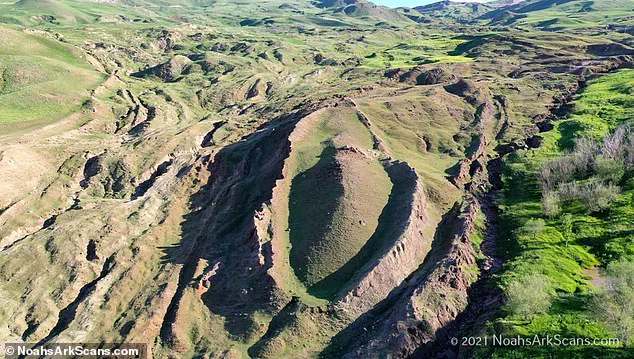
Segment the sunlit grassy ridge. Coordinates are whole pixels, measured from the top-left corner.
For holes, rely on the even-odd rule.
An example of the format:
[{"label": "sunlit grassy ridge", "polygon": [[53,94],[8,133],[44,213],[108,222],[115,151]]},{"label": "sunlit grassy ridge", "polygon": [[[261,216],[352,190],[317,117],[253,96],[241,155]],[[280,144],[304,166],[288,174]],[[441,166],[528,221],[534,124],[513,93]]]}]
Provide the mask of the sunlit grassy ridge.
[{"label": "sunlit grassy ridge", "polygon": [[[448,204],[454,202],[457,191],[453,186],[449,187],[446,181],[446,170],[455,164],[455,158],[446,152],[449,148],[458,151],[464,151],[469,143],[458,143],[453,137],[464,119],[454,115],[458,111],[469,111],[468,106],[456,98],[446,93],[442,95],[442,101],[437,101],[436,97],[429,97],[424,93],[413,91],[404,91],[397,96],[360,99],[356,102],[375,126],[374,130],[383,140],[390,153],[400,160],[407,161],[422,176],[431,200],[436,202]],[[430,93],[443,92],[441,88],[429,89]],[[432,145],[429,149],[425,139]]]},{"label": "sunlit grassy ridge", "polygon": [[628,0],[590,1],[575,0],[569,1],[555,1],[533,0],[518,4],[510,9],[514,13],[513,17],[509,15],[503,20],[497,22],[522,26],[534,26],[549,30],[594,28],[609,25],[631,25],[633,20],[629,16],[633,10],[632,2]]},{"label": "sunlit grassy ridge", "polygon": [[435,63],[469,62],[474,60],[464,56],[448,54],[467,41],[462,39],[452,38],[439,34],[431,34],[427,40],[419,40],[403,42],[365,56],[364,67],[371,68],[406,68],[424,64]]},{"label": "sunlit grassy ridge", "polygon": [[[528,275],[543,274],[548,278],[548,286],[557,294],[548,312],[527,320],[512,315],[499,320],[489,328],[489,332],[526,335],[559,335],[575,337],[606,338],[612,335],[594,319],[590,310],[590,300],[595,289],[588,281],[586,270],[596,266],[603,267],[612,261],[622,258],[634,258],[634,180],[630,172],[621,185],[621,194],[606,213],[589,214],[584,203],[577,201],[562,210],[573,215],[574,238],[566,245],[560,218],[546,219],[546,229],[535,236],[518,233],[519,228],[531,218],[544,218],[538,172],[544,162],[560,156],[573,145],[575,137],[590,136],[598,139],[615,129],[617,125],[633,120],[632,103],[632,89],[634,85],[634,70],[623,70],[591,82],[574,103],[573,113],[568,118],[555,122],[555,130],[543,134],[545,143],[538,149],[521,152],[512,156],[506,166],[502,221],[505,238],[503,249],[505,255],[511,257],[498,279],[501,286],[505,287],[515,279]],[[515,357],[512,350],[499,349],[481,352],[497,358]],[[557,354],[569,357],[580,354],[579,348],[557,348]],[[534,348],[523,351],[527,356],[540,357],[553,350]],[[613,350],[603,352],[604,357],[628,357],[628,352]],[[595,348],[582,354],[589,355],[599,349]]]},{"label": "sunlit grassy ridge", "polygon": [[80,51],[52,39],[48,39],[0,26],[0,70],[1,74],[0,97],[0,125],[8,130],[50,123],[63,117],[81,106],[84,100],[88,98],[90,89],[95,88],[102,78],[86,60]]}]

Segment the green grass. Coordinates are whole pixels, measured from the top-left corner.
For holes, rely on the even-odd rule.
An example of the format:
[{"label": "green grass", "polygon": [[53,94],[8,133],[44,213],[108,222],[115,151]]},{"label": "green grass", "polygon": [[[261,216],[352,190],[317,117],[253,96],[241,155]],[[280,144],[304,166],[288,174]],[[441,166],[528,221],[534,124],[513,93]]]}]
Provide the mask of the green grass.
[{"label": "green grass", "polygon": [[[55,145],[65,151],[112,149],[109,159],[126,159],[128,175],[138,180],[166,154],[195,153],[200,139],[217,119],[229,122],[214,137],[217,147],[236,141],[262,123],[309,102],[316,104],[339,95],[354,96],[395,160],[407,161],[419,174],[429,200],[429,215],[435,219],[462,194],[446,181],[446,171],[462,158],[474,131],[466,128],[475,109],[436,86],[418,87],[388,82],[383,75],[385,69],[479,60],[479,51],[466,52],[480,45],[443,28],[426,25],[378,24],[376,19],[335,13],[309,6],[305,0],[217,0],[212,7],[188,7],[208,0],[136,0],[142,7],[77,0],[28,0],[14,6],[12,1],[0,0],[0,24],[0,49],[0,65],[3,77],[0,92],[0,133],[52,123],[80,108],[100,77],[74,46],[106,45],[93,50],[108,70],[118,69],[124,87],[158,111],[145,133],[131,143],[110,146],[112,125],[125,115],[131,103],[118,93],[119,84],[105,90],[91,100],[102,112],[83,111],[81,118],[87,132]],[[331,108],[293,148],[284,177],[280,179],[271,208],[272,228],[257,228],[263,244],[271,234],[275,265],[270,270],[283,295],[270,299],[282,307],[289,296],[299,296],[303,304],[323,307],[361,266],[373,258],[386,240],[383,229],[403,216],[398,185],[393,186],[374,156],[347,166],[334,149],[348,144],[366,150],[373,147],[372,139],[351,108],[340,106]],[[625,192],[610,216],[598,218],[579,213],[575,224],[583,236],[564,249],[554,221],[536,242],[522,237],[517,247],[525,262],[517,261],[516,274],[542,268],[559,283],[560,296],[548,314],[529,323],[506,317],[508,326],[523,333],[547,330],[604,335],[604,331],[587,316],[588,285],[581,268],[597,265],[630,249],[625,232],[632,214]],[[130,261],[139,272],[110,297],[125,321],[134,318],[140,330],[153,327],[152,311],[163,304],[149,300],[167,284],[169,269],[159,263],[159,244],[179,244],[181,219],[180,215],[131,241],[144,249],[138,257],[154,260]],[[235,337],[224,327],[234,319],[210,312],[188,286],[176,332],[186,345],[181,357],[221,354],[248,357],[248,349],[276,316],[274,312],[247,312],[249,337]],[[313,357],[345,323],[333,323],[336,316],[300,311],[280,336],[286,346],[278,348],[277,357]],[[131,78],[125,74],[164,62],[176,54],[200,58],[192,71],[175,83],[162,83],[156,80]],[[98,227],[110,212],[133,230],[143,224],[148,209],[139,206],[127,220],[121,206],[91,189],[82,195],[82,206],[102,206],[89,213]],[[16,299],[31,286],[28,279],[47,259],[45,250],[26,248],[5,273],[25,274],[10,283]],[[60,244],[59,253],[73,256],[75,229],[94,234],[83,209],[60,217],[59,228],[69,231],[64,240],[46,240],[47,231],[40,231],[34,244]],[[494,85],[509,72],[503,67],[482,75],[486,55],[477,64],[445,67],[459,76],[472,76]],[[76,274],[65,272],[85,265],[71,258],[52,262],[63,265],[40,278],[40,282],[53,278],[52,285],[37,286],[37,290],[60,287]],[[508,93],[517,113],[536,113],[542,101],[526,101],[527,85],[515,95],[501,84],[498,93]],[[46,218],[51,209],[66,207],[59,194],[69,192],[62,184],[43,199],[44,206],[31,202],[38,210],[29,216]],[[273,84],[271,94],[259,102],[244,98],[244,87],[256,77]],[[555,134],[549,141],[556,156],[572,136],[586,130],[572,120],[561,124],[561,147]],[[549,51],[576,43],[555,33],[547,43],[545,33],[532,32],[521,39],[549,45]],[[119,339],[109,314],[88,335]],[[227,209],[227,234],[242,230],[230,220],[244,216],[239,205]],[[179,48],[165,51],[154,46],[166,29]],[[248,44],[248,51],[212,51],[216,42],[231,47],[240,41]],[[203,71],[201,63],[216,65],[224,61],[237,69],[224,75],[224,70]],[[541,210],[529,206],[510,208],[528,219]],[[55,308],[38,292],[23,303],[42,302],[41,308]],[[15,319],[5,310],[0,316],[18,335],[21,324],[9,324]],[[533,84],[536,93],[555,83],[540,78]],[[229,239],[212,250],[220,255],[233,248]],[[333,60],[331,67],[314,63],[316,53]],[[286,3],[299,7],[304,15],[279,7]],[[532,171],[537,165],[518,163],[518,170]],[[117,163],[107,160],[103,180]],[[462,268],[475,280],[478,267]],[[605,245],[593,245],[593,241],[613,236]],[[517,117],[512,120],[520,126],[530,119]],[[36,31],[32,34],[17,30],[19,25]],[[14,270],[27,262],[32,263],[25,271]],[[516,84],[530,83],[528,79],[511,79]],[[485,224],[479,217],[478,230],[482,232]],[[58,313],[45,311],[51,321]],[[170,355],[167,345],[158,354]],[[70,174],[59,182],[71,183]],[[342,177],[329,177],[340,169]],[[188,195],[174,197],[186,202]],[[427,149],[424,136],[433,144]],[[148,283],[136,289],[133,283]],[[536,185],[527,180],[526,188]]]},{"label": "green grass", "polygon": [[96,87],[103,77],[88,64],[79,50],[54,40],[6,28],[0,26],[0,128],[7,132],[52,123],[80,108],[89,95],[89,90]]},{"label": "green grass", "polygon": [[[467,41],[456,38],[449,38],[446,36],[435,34],[433,35],[427,35],[425,39],[412,39],[406,43],[402,43],[385,48],[380,48],[364,56],[363,68],[376,69],[399,68],[408,68],[431,63],[444,63],[467,62],[473,61],[473,59],[464,56],[454,55],[455,49]],[[384,43],[377,43],[380,47]]]},{"label": "green grass", "polygon": [[[555,30],[566,29],[571,30],[587,28],[595,28],[619,22],[629,18],[633,9],[631,1],[627,0],[595,1],[591,2],[579,0],[558,3],[541,1],[547,6],[527,6],[517,12],[520,16],[512,22],[516,25],[523,25],[534,26],[548,30]],[[631,23],[631,19],[625,21]]]},{"label": "green grass", "polygon": [[71,26],[91,24],[102,22],[115,21],[122,15],[130,19],[151,19],[156,22],[165,21],[165,11],[161,12],[161,8],[156,5],[144,4],[144,9],[134,6],[127,6],[123,4],[112,5],[112,4],[81,0],[18,0],[9,2],[0,2],[0,23],[17,24],[28,26],[42,26],[58,28],[65,26]]},{"label": "green grass", "polygon": [[[374,130],[382,140],[393,157],[406,162],[417,170],[426,186],[430,200],[441,205],[451,205],[456,199],[457,190],[447,186],[446,178],[448,169],[456,164],[456,158],[444,153],[445,149],[453,149],[459,153],[464,150],[465,144],[457,143],[452,136],[458,132],[463,120],[451,114],[456,109],[469,111],[467,105],[453,97],[442,95],[442,97],[428,96],[426,92],[415,89],[411,91],[401,92],[396,96],[361,99],[356,101],[375,127]],[[426,145],[422,138],[431,140],[432,148],[425,149]]]},{"label": "green grass", "polygon": [[377,219],[387,201],[391,186],[390,180],[376,158],[356,158],[364,155],[337,150],[340,146],[349,145],[369,152],[373,144],[369,133],[357,118],[354,109],[340,111],[329,111],[315,124],[294,148],[289,169],[292,180],[289,193],[288,232],[291,248],[289,253],[291,266],[298,277],[309,289],[309,293],[322,298],[328,298],[335,294],[357,269],[346,265],[359,251],[372,235],[378,224]]},{"label": "green grass", "polygon": [[[502,289],[516,278],[531,274],[545,274],[555,292],[555,300],[548,312],[530,319],[509,315],[488,328],[488,332],[502,332],[531,336],[537,334],[558,334],[570,336],[597,338],[611,337],[609,333],[594,320],[589,309],[589,302],[594,290],[583,270],[597,266],[604,266],[611,261],[627,256],[631,258],[634,254],[634,180],[630,174],[628,180],[622,184],[622,193],[607,213],[589,215],[582,203],[570,203],[564,210],[573,214],[575,237],[566,248],[559,219],[546,219],[546,230],[536,236],[518,234],[517,229],[529,219],[543,217],[540,189],[537,176],[541,164],[548,160],[562,155],[572,145],[574,137],[590,135],[599,138],[608,133],[618,125],[632,119],[632,88],[634,84],[634,70],[625,70],[599,78],[593,82],[577,97],[572,115],[568,118],[557,122],[554,130],[544,134],[544,145],[538,149],[516,153],[509,158],[505,170],[505,188],[502,209],[503,237],[502,250],[506,256],[511,256],[497,280]],[[515,357],[512,350],[495,350],[497,358]],[[574,358],[579,348],[559,348],[561,352]],[[614,351],[615,357],[624,357],[625,353]],[[540,357],[539,351],[534,351],[535,357]]]}]

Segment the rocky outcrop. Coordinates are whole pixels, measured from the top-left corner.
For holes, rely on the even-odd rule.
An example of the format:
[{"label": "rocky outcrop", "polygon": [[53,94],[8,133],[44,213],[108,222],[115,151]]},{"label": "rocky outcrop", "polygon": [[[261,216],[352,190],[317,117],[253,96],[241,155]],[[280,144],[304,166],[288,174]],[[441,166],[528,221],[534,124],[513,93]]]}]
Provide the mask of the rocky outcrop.
[{"label": "rocky outcrop", "polygon": [[405,83],[415,85],[432,85],[451,82],[456,80],[456,77],[446,69],[439,67],[428,69],[421,66],[417,66],[407,71],[401,70],[390,70],[385,73],[386,77]]},{"label": "rocky outcrop", "polygon": [[473,167],[476,161],[483,156],[491,140],[492,134],[495,130],[493,122],[497,113],[496,108],[487,97],[477,108],[474,117],[475,117],[474,126],[477,130],[470,146],[466,152],[467,157],[458,162],[456,173],[450,179],[452,183],[458,187],[466,185],[473,174]]},{"label": "rocky outcrop", "polygon": [[144,77],[153,76],[166,82],[171,82],[175,81],[191,66],[192,62],[189,58],[181,55],[176,55],[166,62],[133,74],[131,75],[138,77]]},{"label": "rocky outcrop", "polygon": [[456,77],[454,74],[450,73],[445,69],[441,68],[433,68],[422,73],[416,77],[416,83],[419,85],[431,85],[444,83],[454,81]]},{"label": "rocky outcrop", "polygon": [[609,56],[630,55],[630,56],[634,55],[634,49],[628,47],[621,44],[615,43],[607,43],[605,44],[599,44],[591,45],[587,46],[587,52],[593,55],[600,56]]},{"label": "rocky outcrop", "polygon": [[489,96],[485,88],[484,88],[472,80],[468,80],[463,78],[453,84],[448,85],[444,87],[446,91],[452,94],[459,96],[463,98],[472,105],[476,106],[486,101]]},{"label": "rocky outcrop", "polygon": [[181,37],[178,32],[174,32],[165,30],[163,30],[152,40],[151,45],[152,49],[157,52],[167,52],[175,48],[177,41],[181,40]]},{"label": "rocky outcrop", "polygon": [[138,180],[139,184],[135,189],[131,197],[133,200],[140,197],[144,196],[148,191],[155,183],[157,179],[167,173],[170,167],[173,163],[173,159],[169,158],[156,166]]},{"label": "rocky outcrop", "polygon": [[[283,166],[290,152],[289,136],[293,131],[298,120],[305,116],[301,112],[282,117],[241,141],[226,147],[217,154],[207,170],[212,174],[211,181],[192,197],[192,206],[199,209],[188,221],[191,229],[179,250],[179,261],[183,263],[177,291],[173,297],[162,325],[161,338],[177,348],[188,339],[178,335],[177,329],[181,302],[185,290],[193,278],[200,283],[200,296],[211,312],[225,317],[227,331],[236,337],[250,338],[259,328],[252,321],[249,315],[257,310],[277,312],[290,299],[283,293],[271,272],[274,254],[269,230],[270,220],[270,205],[277,183],[283,176]],[[198,279],[194,277],[200,263],[207,263],[205,269]]]},{"label": "rocky outcrop", "polygon": [[121,133],[125,131],[131,135],[138,135],[144,131],[156,117],[156,109],[153,107],[146,104],[143,100],[136,96],[128,90],[118,92],[120,97],[129,103],[126,114],[120,117],[116,123],[116,127],[114,131],[115,134]]}]

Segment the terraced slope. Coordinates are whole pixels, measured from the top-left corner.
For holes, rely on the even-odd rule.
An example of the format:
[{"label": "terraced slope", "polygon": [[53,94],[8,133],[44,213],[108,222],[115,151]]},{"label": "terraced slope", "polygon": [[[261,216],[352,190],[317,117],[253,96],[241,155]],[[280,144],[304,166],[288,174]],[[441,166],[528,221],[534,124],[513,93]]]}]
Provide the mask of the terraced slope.
[{"label": "terraced slope", "polygon": [[[630,120],[632,52],[630,13],[617,1],[613,12],[597,0],[587,12],[571,15],[582,1],[499,3],[464,8],[444,3],[416,10],[382,8],[365,1],[243,0],[211,1],[146,0],[98,2],[83,0],[0,2],[0,68],[3,72],[0,100],[0,341],[33,343],[76,342],[146,342],[154,358],[363,358],[532,356],[550,353],[522,348],[513,351],[452,346],[451,337],[504,334],[577,334],[589,337],[616,335],[613,324],[595,316],[591,301],[606,295],[591,285],[588,274],[629,257],[630,167],[600,159],[609,153],[595,147],[588,176],[558,181],[557,201],[569,201],[573,180],[592,182],[603,172],[601,187],[619,191],[610,208],[587,214],[578,203],[555,202],[571,215],[576,237],[562,242],[563,218],[546,215],[542,189],[536,181],[542,164],[561,156],[585,133],[600,138]],[[526,273],[540,273],[539,283],[556,283],[542,292],[549,306],[538,313],[516,310],[514,293],[527,282]],[[559,348],[558,356],[603,354],[627,358],[629,349],[607,346]],[[619,182],[604,173],[621,168]]]}]

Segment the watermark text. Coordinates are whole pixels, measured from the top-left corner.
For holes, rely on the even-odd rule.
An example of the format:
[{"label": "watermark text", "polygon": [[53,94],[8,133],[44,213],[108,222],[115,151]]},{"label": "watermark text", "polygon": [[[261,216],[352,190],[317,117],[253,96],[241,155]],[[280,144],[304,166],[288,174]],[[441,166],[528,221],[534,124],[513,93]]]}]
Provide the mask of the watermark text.
[{"label": "watermark text", "polygon": [[4,353],[6,359],[31,358],[53,358],[57,359],[74,358],[106,358],[129,359],[148,359],[148,351],[147,344],[114,344],[92,343],[50,343],[46,344],[12,343],[4,343]]}]

